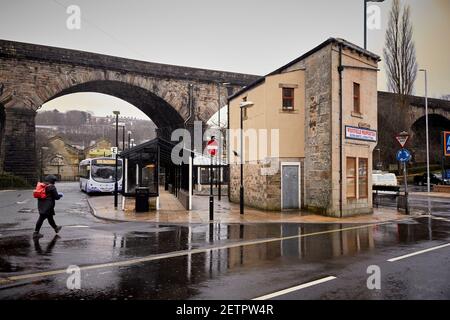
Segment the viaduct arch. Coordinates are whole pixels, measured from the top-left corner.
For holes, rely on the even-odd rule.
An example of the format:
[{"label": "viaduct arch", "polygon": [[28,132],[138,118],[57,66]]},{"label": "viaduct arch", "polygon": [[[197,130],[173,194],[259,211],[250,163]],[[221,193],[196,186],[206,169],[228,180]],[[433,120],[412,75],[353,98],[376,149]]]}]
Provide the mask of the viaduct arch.
[{"label": "viaduct arch", "polygon": [[125,100],[138,108],[151,118],[158,128],[158,134],[166,137],[174,129],[189,125],[189,123],[197,120],[205,122],[219,109],[219,88],[221,105],[225,105],[227,96],[256,80],[259,76],[154,63],[74,50],[10,41],[0,40],[0,171],[10,172],[34,182],[37,176],[35,141],[35,113],[45,102],[67,94],[79,92],[94,92],[108,94]]}]

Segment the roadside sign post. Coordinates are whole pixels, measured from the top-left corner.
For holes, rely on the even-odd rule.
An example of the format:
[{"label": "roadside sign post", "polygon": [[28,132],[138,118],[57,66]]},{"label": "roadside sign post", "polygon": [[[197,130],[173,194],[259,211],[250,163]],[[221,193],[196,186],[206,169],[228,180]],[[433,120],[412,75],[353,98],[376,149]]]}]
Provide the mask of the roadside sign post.
[{"label": "roadside sign post", "polygon": [[118,154],[118,148],[116,147],[111,147],[110,152],[111,150],[111,156],[112,158],[116,158],[116,154]]},{"label": "roadside sign post", "polygon": [[447,178],[447,172],[445,167],[446,165],[446,158],[450,156],[450,131],[443,131],[441,135],[441,143],[442,151],[443,151],[441,163],[442,177],[443,179]]},{"label": "roadside sign post", "polygon": [[404,186],[405,189],[404,194],[405,192],[404,205],[405,212],[408,216],[409,212],[408,193],[407,172],[407,164],[411,159],[411,153],[406,149],[400,149],[397,153],[397,160],[403,163]]},{"label": "roadside sign post", "polygon": [[213,135],[209,141],[208,140],[207,146],[207,150],[210,156],[210,187],[209,208],[209,217],[210,221],[214,221],[214,205],[213,184],[213,158],[217,153],[218,149],[218,145],[216,140],[214,136]]}]

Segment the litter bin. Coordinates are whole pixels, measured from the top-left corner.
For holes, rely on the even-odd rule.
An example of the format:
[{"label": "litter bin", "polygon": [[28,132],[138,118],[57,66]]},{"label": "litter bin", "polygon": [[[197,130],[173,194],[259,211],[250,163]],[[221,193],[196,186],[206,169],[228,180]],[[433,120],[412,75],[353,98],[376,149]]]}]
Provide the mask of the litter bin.
[{"label": "litter bin", "polygon": [[140,187],[136,188],[135,208],[136,213],[137,212],[148,212],[149,210],[149,188],[145,187]]}]

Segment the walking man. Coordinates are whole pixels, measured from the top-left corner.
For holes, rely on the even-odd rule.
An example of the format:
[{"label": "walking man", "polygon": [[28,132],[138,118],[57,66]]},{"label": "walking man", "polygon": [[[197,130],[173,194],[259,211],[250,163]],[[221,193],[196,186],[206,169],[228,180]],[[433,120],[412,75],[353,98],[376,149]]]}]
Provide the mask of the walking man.
[{"label": "walking man", "polygon": [[47,218],[48,222],[57,234],[61,230],[62,226],[57,226],[55,222],[53,217],[55,214],[54,207],[55,209],[55,201],[60,199],[63,196],[62,193],[58,193],[54,183],[58,180],[54,175],[45,176],[44,183],[39,183],[35,191],[35,196],[38,200],[38,205],[39,217],[33,234],[33,238],[40,238],[44,236],[39,232],[43,223]]}]

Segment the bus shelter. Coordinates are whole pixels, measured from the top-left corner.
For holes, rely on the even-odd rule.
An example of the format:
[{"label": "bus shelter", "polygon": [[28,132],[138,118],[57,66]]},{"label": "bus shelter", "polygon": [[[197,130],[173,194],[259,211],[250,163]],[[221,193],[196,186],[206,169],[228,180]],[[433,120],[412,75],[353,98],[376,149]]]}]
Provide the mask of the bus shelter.
[{"label": "bus shelter", "polygon": [[[185,164],[176,164],[172,161],[171,156],[175,144],[160,138],[157,138],[121,152],[120,156],[124,162],[124,175],[123,192],[125,197],[136,197],[136,188],[148,188],[150,197],[156,198],[156,208],[159,209],[159,204],[160,190],[168,191],[178,198],[184,207],[189,211],[192,207],[192,157],[189,157],[189,163]],[[184,149],[180,152],[190,152]]]}]

